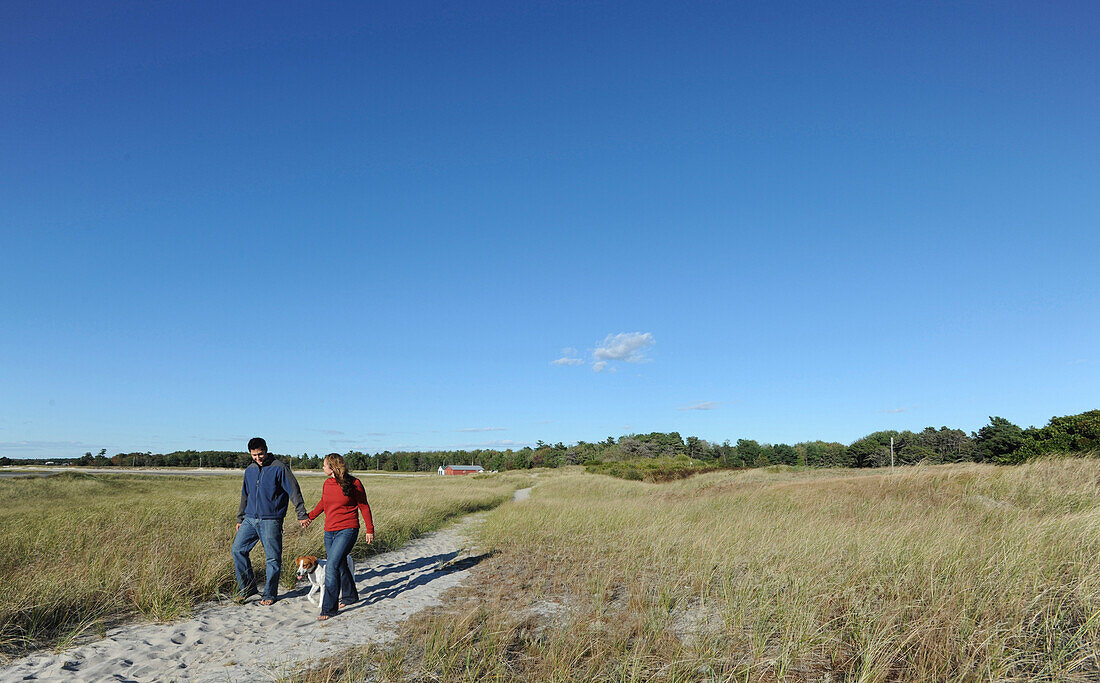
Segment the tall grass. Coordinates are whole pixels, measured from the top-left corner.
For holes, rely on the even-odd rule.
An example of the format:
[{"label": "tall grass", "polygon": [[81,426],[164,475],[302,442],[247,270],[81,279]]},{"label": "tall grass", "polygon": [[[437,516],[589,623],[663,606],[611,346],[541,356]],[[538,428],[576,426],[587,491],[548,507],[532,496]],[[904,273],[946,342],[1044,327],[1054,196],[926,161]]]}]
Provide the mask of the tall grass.
[{"label": "tall grass", "polygon": [[485,564],[480,582],[454,596],[448,608],[410,622],[399,647],[318,670],[318,680],[367,669],[380,680],[699,681],[849,680],[855,681],[1100,680],[1100,462],[1094,459],[1052,459],[1009,468],[970,464],[867,471],[753,471],[713,473],[659,485],[575,473],[543,478],[527,504],[499,507],[481,529],[483,543],[502,552]]},{"label": "tall grass", "polygon": [[[229,549],[234,533],[241,483],[241,475],[190,477],[73,474],[45,478],[0,480],[0,579],[0,657],[47,645],[64,646],[82,634],[102,632],[112,623],[133,617],[166,620],[188,614],[196,602],[227,594],[235,588]],[[369,547],[360,541],[353,553],[358,556],[398,547],[409,539],[436,528],[454,516],[496,506],[519,486],[516,476],[363,478],[376,526],[376,543]],[[303,532],[294,524],[291,510],[284,529],[284,569],[289,558],[302,554],[323,554],[322,520]],[[318,501],[323,478],[299,476],[307,507]],[[257,546],[252,555],[258,577],[264,574],[262,549]],[[293,571],[283,571],[284,586],[294,585]]]}]

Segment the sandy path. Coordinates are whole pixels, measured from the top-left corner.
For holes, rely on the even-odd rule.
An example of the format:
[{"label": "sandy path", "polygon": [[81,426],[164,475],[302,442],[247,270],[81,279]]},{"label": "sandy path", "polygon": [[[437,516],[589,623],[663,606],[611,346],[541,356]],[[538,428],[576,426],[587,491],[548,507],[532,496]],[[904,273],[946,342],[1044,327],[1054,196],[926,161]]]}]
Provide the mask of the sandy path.
[{"label": "sandy path", "polygon": [[[394,637],[396,626],[414,613],[439,603],[442,592],[461,583],[480,558],[463,552],[467,532],[484,518],[473,514],[452,527],[426,535],[393,552],[382,554],[356,564],[356,579],[361,601],[327,622],[316,622],[317,606],[305,599],[308,584],[284,593],[274,605],[264,608],[253,598],[243,607],[223,601],[202,605],[191,620],[163,624],[141,623],[110,630],[106,638],[59,653],[41,652],[16,660],[0,669],[0,681],[270,681],[279,675],[303,669],[301,662],[340,652],[354,645],[386,642]],[[531,489],[518,490],[513,499],[524,501]]]}]

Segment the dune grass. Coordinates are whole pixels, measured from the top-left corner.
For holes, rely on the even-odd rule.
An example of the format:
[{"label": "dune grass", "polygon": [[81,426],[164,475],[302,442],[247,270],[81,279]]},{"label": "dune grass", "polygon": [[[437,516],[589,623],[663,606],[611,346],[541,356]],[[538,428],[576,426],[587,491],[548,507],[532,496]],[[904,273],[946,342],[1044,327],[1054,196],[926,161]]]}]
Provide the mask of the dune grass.
[{"label": "dune grass", "polygon": [[844,680],[851,681],[1100,680],[1100,460],[1049,459],[1011,468],[970,464],[859,471],[774,469],[711,473],[663,485],[575,473],[544,476],[528,502],[496,508],[480,530],[483,544],[500,552],[478,569],[477,580],[452,594],[446,606],[409,621],[396,646],[332,660],[299,680],[376,680],[700,681]]},{"label": "dune grass", "polygon": [[[229,549],[234,534],[242,475],[190,477],[71,473],[51,477],[0,480],[0,582],[0,657],[18,654],[41,646],[64,646],[82,635],[103,633],[110,624],[132,618],[167,620],[188,614],[197,602],[228,594],[235,588]],[[362,477],[376,525],[376,543],[369,547],[361,540],[352,553],[357,556],[393,549],[459,515],[492,507],[509,498],[520,485],[518,477],[500,475],[468,477]],[[320,520],[303,533],[294,523],[292,510],[284,526],[284,570],[290,558],[303,554],[323,555],[323,524]],[[323,477],[298,476],[308,508],[319,499]],[[262,547],[258,546],[251,553],[257,576],[264,576]],[[293,571],[282,572],[283,586],[294,586]]]}]

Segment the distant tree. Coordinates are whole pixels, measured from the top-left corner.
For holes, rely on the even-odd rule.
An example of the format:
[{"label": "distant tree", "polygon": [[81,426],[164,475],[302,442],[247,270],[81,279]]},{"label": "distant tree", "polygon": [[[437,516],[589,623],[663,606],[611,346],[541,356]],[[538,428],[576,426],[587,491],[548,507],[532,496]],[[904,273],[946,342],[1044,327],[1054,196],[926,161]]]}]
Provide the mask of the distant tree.
[{"label": "distant tree", "polygon": [[638,439],[629,437],[624,437],[619,440],[618,445],[619,451],[624,459],[651,456],[647,445]]},{"label": "distant tree", "polygon": [[743,462],[737,456],[736,450],[728,439],[716,448],[718,455],[718,463],[724,467],[739,467],[743,466]]},{"label": "distant tree", "polygon": [[847,449],[849,459],[852,467],[881,467],[890,465],[890,439],[895,438],[895,456],[900,449],[903,434],[891,429],[870,434],[852,443]]},{"label": "distant tree", "polygon": [[743,462],[745,466],[752,467],[759,467],[771,464],[767,458],[765,450],[757,441],[748,439],[738,439],[736,447],[737,458]]},{"label": "distant tree", "polygon": [[113,465],[112,460],[106,456],[106,448],[100,450],[93,460],[93,464],[98,467],[108,467]]},{"label": "distant tree", "polygon": [[947,463],[952,462],[968,461],[972,459],[974,445],[973,441],[963,430],[951,429],[944,426],[937,430],[929,426],[917,435],[921,444],[931,450],[935,455],[930,459],[935,462]]},{"label": "distant tree", "polygon": [[845,445],[835,442],[824,443],[824,454],[826,466],[833,467],[853,467],[853,461],[848,449]]},{"label": "distant tree", "polygon": [[800,458],[810,467],[820,467],[824,466],[824,442],[816,441],[814,442],[803,442],[795,445],[795,449],[799,454]]},{"label": "distant tree", "polygon": [[790,465],[794,465],[799,464],[799,459],[798,454],[794,447],[786,444],[777,444],[772,447],[773,455],[775,462],[779,464]]},{"label": "distant tree", "polygon": [[[900,465],[911,465],[923,462],[937,462],[939,459],[936,453],[921,435],[908,430],[895,433],[894,451],[895,455],[895,464]],[[889,446],[887,442],[884,464],[889,464]]]},{"label": "distant tree", "polygon": [[1024,443],[1024,435],[1022,429],[1005,418],[990,416],[990,424],[983,427],[973,435],[975,444],[974,448],[975,460],[979,462],[995,462],[1008,464],[1020,461],[1018,452]]},{"label": "distant tree", "polygon": [[[512,468],[517,469],[528,469],[532,467],[532,459],[536,451],[524,450],[514,454]],[[545,452],[543,457],[545,458]]]},{"label": "distant tree", "polygon": [[1066,453],[1100,450],[1100,410],[1092,410],[1080,414],[1051,418],[1047,425],[1037,431],[1035,438],[1039,444],[1042,452],[1068,452]]}]

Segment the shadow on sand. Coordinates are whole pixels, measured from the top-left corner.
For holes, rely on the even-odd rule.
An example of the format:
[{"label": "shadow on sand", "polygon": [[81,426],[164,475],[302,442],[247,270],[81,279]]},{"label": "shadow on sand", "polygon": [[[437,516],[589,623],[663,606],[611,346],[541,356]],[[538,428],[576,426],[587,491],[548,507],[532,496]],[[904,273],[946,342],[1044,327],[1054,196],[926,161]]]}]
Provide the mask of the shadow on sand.
[{"label": "shadow on sand", "polygon": [[425,585],[438,578],[451,573],[468,570],[497,553],[493,552],[483,553],[473,556],[461,557],[462,551],[454,551],[415,559],[408,562],[378,567],[367,572],[382,576],[398,573],[403,576],[364,588],[360,601],[346,608],[352,610],[395,597],[409,590]]}]

